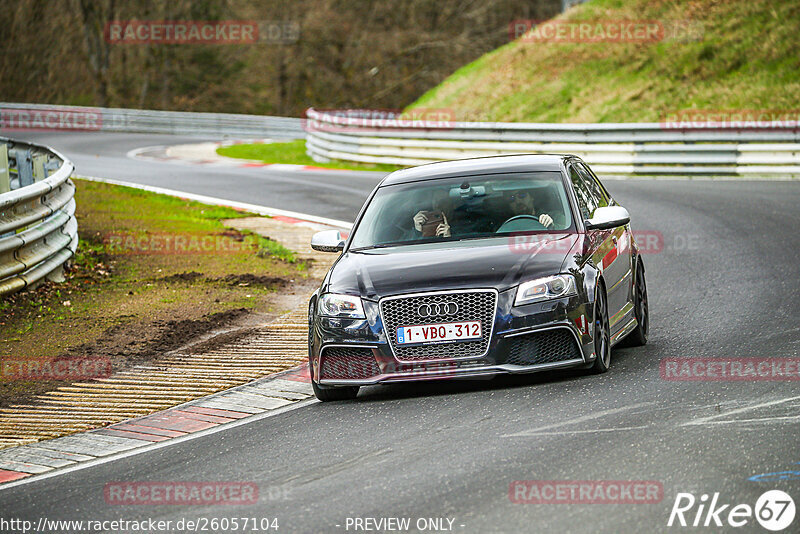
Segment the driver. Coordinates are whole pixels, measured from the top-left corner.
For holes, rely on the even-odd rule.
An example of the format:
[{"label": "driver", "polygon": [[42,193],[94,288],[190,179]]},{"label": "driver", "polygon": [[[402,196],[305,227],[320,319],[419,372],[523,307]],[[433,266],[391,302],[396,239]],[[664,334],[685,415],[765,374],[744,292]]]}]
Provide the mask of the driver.
[{"label": "driver", "polygon": [[512,216],[525,215],[532,215],[538,218],[539,223],[548,229],[552,229],[554,224],[553,216],[545,213],[537,214],[534,207],[534,199],[531,193],[524,190],[520,190],[510,195],[509,200],[509,205],[511,208]]},{"label": "driver", "polygon": [[[441,211],[443,222],[436,227],[435,232],[435,237],[451,237],[451,229],[448,220],[453,218],[453,204],[449,197],[448,191],[439,189],[432,192],[432,211]],[[428,213],[424,210],[419,210],[413,217],[413,221],[414,227],[417,232],[422,233],[424,224],[428,221]]]}]

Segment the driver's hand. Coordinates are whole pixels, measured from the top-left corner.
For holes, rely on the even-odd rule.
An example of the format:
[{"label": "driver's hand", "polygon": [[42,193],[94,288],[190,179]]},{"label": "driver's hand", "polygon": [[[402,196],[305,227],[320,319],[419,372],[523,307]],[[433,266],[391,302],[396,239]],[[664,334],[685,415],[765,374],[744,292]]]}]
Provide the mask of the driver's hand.
[{"label": "driver's hand", "polygon": [[547,214],[543,214],[539,216],[539,223],[546,227],[550,227],[553,225],[553,221],[552,217]]},{"label": "driver's hand", "polygon": [[446,217],[443,213],[443,220],[444,222],[438,225],[436,231],[436,237],[450,237],[451,235],[450,230],[450,226],[447,221]]},{"label": "driver's hand", "polygon": [[413,217],[414,227],[418,232],[422,232],[422,225],[427,221],[427,217],[424,211],[420,211]]}]

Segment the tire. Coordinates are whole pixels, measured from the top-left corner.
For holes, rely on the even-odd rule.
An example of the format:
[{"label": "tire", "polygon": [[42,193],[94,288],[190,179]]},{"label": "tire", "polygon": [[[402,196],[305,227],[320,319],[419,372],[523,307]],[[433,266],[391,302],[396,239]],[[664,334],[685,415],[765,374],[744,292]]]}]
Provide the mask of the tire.
[{"label": "tire", "polygon": [[356,398],[360,388],[359,386],[327,387],[321,387],[312,379],[311,383],[315,395],[317,399],[323,402],[347,400],[352,400]]},{"label": "tire", "polygon": [[593,324],[593,334],[596,358],[591,369],[593,373],[598,374],[606,372],[610,366],[611,351],[610,344],[610,333],[607,306],[606,295],[602,285],[598,283],[594,307]]},{"label": "tire", "polygon": [[649,309],[646,282],[643,264],[638,262],[637,267],[634,291],[634,312],[637,322],[637,326],[622,340],[621,345],[627,347],[643,346],[647,344],[649,329]]}]

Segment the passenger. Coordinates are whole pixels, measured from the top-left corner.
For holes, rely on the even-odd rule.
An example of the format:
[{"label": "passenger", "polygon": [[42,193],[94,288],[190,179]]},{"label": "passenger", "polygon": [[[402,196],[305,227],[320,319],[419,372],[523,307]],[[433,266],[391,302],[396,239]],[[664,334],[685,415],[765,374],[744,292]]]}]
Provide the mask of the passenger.
[{"label": "passenger", "polygon": [[452,220],[454,211],[453,203],[450,198],[448,191],[439,189],[432,192],[432,210],[420,210],[414,215],[413,220],[415,230],[421,234],[427,233],[423,228],[428,221],[430,217],[436,216],[436,212],[440,212],[442,217],[442,222],[437,225],[433,234],[437,237],[451,237],[451,228],[448,221]]}]

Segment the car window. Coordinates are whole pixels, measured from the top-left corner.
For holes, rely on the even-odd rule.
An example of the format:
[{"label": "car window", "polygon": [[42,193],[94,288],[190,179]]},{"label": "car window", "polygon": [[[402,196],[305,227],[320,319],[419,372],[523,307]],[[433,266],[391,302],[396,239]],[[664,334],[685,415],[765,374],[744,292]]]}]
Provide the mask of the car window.
[{"label": "car window", "polygon": [[604,207],[609,205],[609,199],[605,191],[594,176],[592,174],[588,167],[582,163],[576,163],[579,172],[583,178],[591,195],[594,200],[597,207]]},{"label": "car window", "polygon": [[597,202],[592,193],[589,189],[584,178],[579,173],[576,169],[574,164],[569,164],[568,169],[569,177],[574,189],[581,214],[586,221],[591,218],[597,206]]},{"label": "car window", "polygon": [[443,240],[458,240],[484,238],[530,232],[560,232],[574,230],[572,213],[561,172],[555,171],[542,171],[448,178],[385,186],[378,189],[367,207],[351,241],[350,250],[374,247],[424,243]]}]

